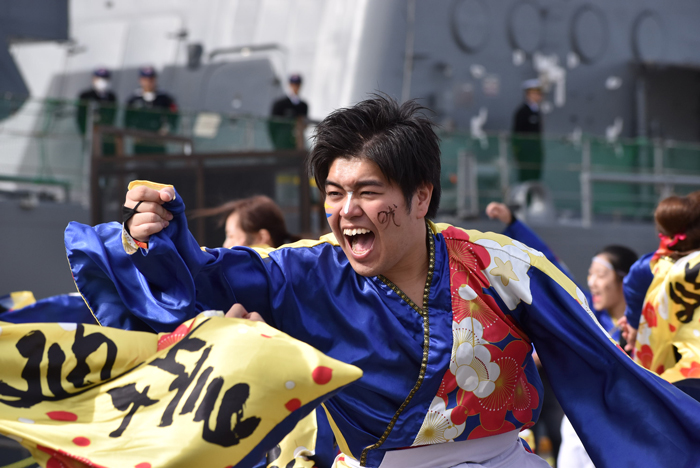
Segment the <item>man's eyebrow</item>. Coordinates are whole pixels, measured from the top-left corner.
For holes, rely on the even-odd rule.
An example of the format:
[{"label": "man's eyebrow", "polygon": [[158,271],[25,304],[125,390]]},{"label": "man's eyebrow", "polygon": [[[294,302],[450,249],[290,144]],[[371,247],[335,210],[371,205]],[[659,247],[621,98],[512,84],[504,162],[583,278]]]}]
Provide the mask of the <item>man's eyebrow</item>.
[{"label": "man's eyebrow", "polygon": [[[376,179],[367,179],[365,180],[361,180],[357,182],[353,185],[353,190],[357,190],[366,187],[370,186],[379,187],[385,187],[385,183],[380,180]],[[341,185],[335,182],[330,180],[326,180],[325,185],[326,187],[331,186],[343,189]]]}]

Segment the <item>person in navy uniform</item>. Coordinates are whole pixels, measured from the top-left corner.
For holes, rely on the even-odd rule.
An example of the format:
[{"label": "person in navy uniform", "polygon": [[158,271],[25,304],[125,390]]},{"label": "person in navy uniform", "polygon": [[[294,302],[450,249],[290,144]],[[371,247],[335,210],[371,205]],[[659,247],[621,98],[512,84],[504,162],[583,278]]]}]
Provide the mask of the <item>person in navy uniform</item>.
[{"label": "person in navy uniform", "polygon": [[[91,88],[80,93],[78,100],[76,120],[81,135],[86,135],[88,110],[91,102],[97,103],[94,110],[93,117],[93,123],[104,126],[112,126],[115,124],[117,109],[117,101],[115,93],[111,89],[111,72],[105,68],[98,68],[93,71]],[[112,135],[102,135],[102,155],[111,155],[115,154],[115,144]]]},{"label": "person in navy uniform", "polygon": [[[142,67],[139,72],[139,82],[140,86],[128,100],[124,127],[165,134],[175,130],[178,121],[177,106],[175,99],[170,95],[157,88],[157,71],[152,67]],[[166,149],[162,143],[149,142],[142,139],[136,142],[133,150],[137,154],[151,153],[164,154]]]},{"label": "person in navy uniform", "polygon": [[80,93],[77,120],[81,134],[85,134],[87,121],[87,110],[89,101],[94,101],[98,103],[97,111],[94,117],[97,123],[104,125],[113,125],[115,120],[116,112],[116,95],[111,89],[111,84],[110,82],[111,74],[109,70],[105,68],[97,68],[92,75],[92,84],[91,88]]},{"label": "person in navy uniform", "polygon": [[514,117],[513,128],[513,151],[514,157],[518,164],[518,178],[520,182],[540,180],[543,162],[543,148],[541,139],[542,131],[542,119],[540,107],[543,97],[540,81],[536,79],[524,81],[523,86],[525,93],[525,101],[518,109]]},{"label": "person in navy uniform", "polygon": [[292,74],[289,78],[289,92],[286,96],[274,101],[271,113],[272,118],[269,123],[269,129],[271,138],[276,149],[294,149],[299,147],[301,142],[297,140],[297,134],[300,134],[308,114],[308,104],[299,98],[299,93],[302,83],[302,77],[298,74]]}]

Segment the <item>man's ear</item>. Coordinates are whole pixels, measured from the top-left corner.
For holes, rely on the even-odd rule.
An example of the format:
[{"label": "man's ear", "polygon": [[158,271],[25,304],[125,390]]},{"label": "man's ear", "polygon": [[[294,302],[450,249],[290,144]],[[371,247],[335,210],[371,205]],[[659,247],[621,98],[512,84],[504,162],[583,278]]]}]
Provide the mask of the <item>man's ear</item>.
[{"label": "man's ear", "polygon": [[432,196],[433,189],[433,185],[430,183],[425,183],[419,187],[414,194],[413,201],[413,210],[417,218],[424,218],[427,214]]},{"label": "man's ear", "polygon": [[254,245],[265,245],[272,246],[272,240],[270,232],[266,229],[260,229],[255,235],[254,241]]}]

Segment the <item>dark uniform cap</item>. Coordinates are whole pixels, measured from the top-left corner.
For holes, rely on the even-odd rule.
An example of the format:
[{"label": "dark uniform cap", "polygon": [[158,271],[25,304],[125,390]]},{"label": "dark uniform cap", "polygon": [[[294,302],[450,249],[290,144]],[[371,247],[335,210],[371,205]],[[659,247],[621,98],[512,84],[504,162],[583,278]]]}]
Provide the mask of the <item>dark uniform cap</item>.
[{"label": "dark uniform cap", "polygon": [[291,74],[289,78],[289,83],[294,84],[301,84],[302,82],[302,80],[301,75],[297,74]]},{"label": "dark uniform cap", "polygon": [[93,75],[93,76],[108,79],[111,77],[111,73],[108,69],[104,68],[98,68],[94,70]]},{"label": "dark uniform cap", "polygon": [[139,71],[139,75],[140,77],[149,78],[155,78],[157,75],[156,70],[152,67],[142,67]]}]

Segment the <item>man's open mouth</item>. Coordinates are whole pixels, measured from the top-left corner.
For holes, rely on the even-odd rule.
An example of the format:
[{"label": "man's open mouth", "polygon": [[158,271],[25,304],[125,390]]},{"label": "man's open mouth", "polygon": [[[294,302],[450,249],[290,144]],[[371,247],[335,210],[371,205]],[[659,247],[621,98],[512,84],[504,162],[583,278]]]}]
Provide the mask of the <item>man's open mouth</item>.
[{"label": "man's open mouth", "polygon": [[362,228],[358,228],[354,229],[344,229],[343,233],[354,254],[360,256],[368,252],[372,248],[375,236],[370,230]]}]

